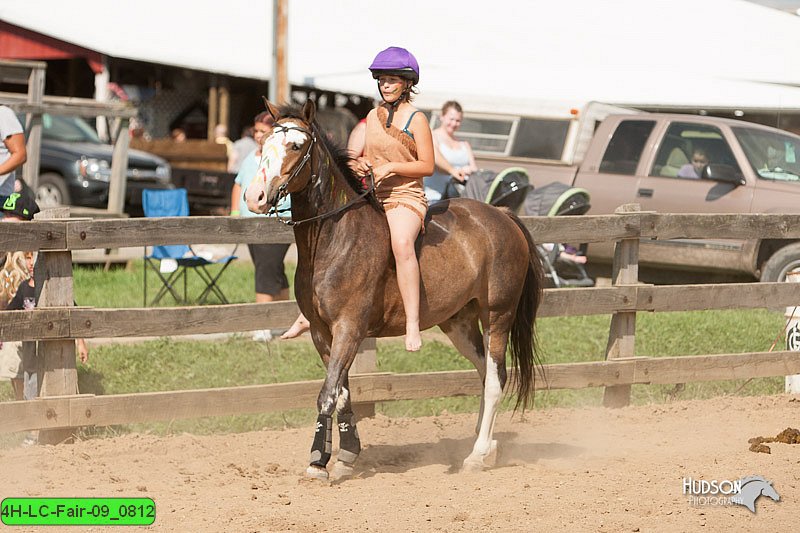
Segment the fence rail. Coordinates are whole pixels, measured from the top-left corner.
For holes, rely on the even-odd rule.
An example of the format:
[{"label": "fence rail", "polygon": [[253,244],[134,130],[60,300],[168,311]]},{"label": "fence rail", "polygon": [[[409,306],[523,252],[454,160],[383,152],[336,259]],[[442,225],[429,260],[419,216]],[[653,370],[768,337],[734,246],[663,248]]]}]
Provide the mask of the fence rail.
[{"label": "fence rail", "polygon": [[[574,217],[526,217],[522,220],[539,242],[618,242],[618,250],[627,245],[623,264],[617,263],[614,270],[627,269],[627,276],[617,276],[613,287],[546,290],[538,317],[613,314],[606,361],[545,365],[546,380],[537,379],[537,389],[604,387],[613,392],[607,405],[625,404],[630,385],[766,377],[800,373],[800,356],[788,351],[670,357],[633,357],[636,312],[664,312],[717,309],[777,308],[800,304],[800,283],[752,283],[656,286],[637,282],[638,239],[713,238],[745,239],[749,238],[800,239],[800,215],[693,215],[626,212],[613,215]],[[164,308],[103,309],[64,306],[66,292],[35,310],[0,312],[0,339],[39,342],[53,353],[42,381],[57,380],[64,390],[77,390],[70,374],[70,358],[74,375],[74,352],[68,340],[78,338],[155,336],[182,334],[216,333],[289,326],[298,312],[295,302]],[[313,406],[322,381],[309,381],[241,387],[104,396],[78,395],[55,396],[43,390],[44,397],[32,401],[0,403],[0,433],[39,428],[45,430],[207,416],[261,412]],[[220,217],[183,217],[158,219],[50,220],[0,226],[0,248],[7,250],[41,250],[50,287],[71,275],[62,268],[70,250],[185,243],[293,243],[292,231],[275,220]],[[416,374],[362,373],[351,376],[352,398],[358,404],[397,400],[481,394],[480,383],[474,371]],[[47,267],[48,261],[60,268]]]},{"label": "fence rail", "polygon": [[[19,227],[4,228],[0,235],[0,251],[57,250],[74,250],[174,244],[193,242],[210,244],[247,243],[294,243],[292,229],[273,219],[205,216],[125,219],[71,219],[63,221],[39,221]],[[625,214],[572,217],[523,217],[523,221],[538,242],[608,242],[634,238],[659,240],[708,238],[713,235],[713,239],[800,239],[800,215],[756,214],[731,215],[709,214],[663,214],[638,212]]]}]

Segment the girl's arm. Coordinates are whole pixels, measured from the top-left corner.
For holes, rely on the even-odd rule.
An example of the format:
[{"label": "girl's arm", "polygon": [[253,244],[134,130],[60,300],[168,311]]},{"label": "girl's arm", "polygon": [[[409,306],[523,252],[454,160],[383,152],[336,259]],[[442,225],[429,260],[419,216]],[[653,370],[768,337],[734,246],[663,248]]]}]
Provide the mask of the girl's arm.
[{"label": "girl's arm", "polygon": [[359,122],[350,133],[347,144],[347,149],[351,157],[355,159],[363,155],[365,145],[366,129],[366,122]]},{"label": "girl's arm", "polygon": [[232,216],[238,216],[240,213],[240,201],[242,197],[242,188],[238,183],[234,183],[233,186],[231,196],[231,210],[230,212]]}]

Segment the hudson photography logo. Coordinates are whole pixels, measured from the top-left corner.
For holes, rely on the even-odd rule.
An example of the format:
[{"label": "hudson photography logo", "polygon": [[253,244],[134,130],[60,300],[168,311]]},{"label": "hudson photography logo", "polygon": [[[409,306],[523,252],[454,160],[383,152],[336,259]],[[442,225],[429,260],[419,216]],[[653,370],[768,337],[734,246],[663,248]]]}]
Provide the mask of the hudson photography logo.
[{"label": "hudson photography logo", "polygon": [[756,501],[761,495],[766,496],[777,502],[781,498],[770,481],[760,476],[751,476],[735,480],[696,480],[690,477],[682,479],[682,493],[688,497],[688,502],[693,506],[724,506],[741,505],[748,508],[754,514],[756,510]]}]

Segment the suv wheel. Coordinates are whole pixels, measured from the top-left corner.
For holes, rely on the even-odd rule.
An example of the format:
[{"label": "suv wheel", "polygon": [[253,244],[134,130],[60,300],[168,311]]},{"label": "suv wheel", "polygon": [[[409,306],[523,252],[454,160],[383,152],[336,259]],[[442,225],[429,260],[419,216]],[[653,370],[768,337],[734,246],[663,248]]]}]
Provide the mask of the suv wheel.
[{"label": "suv wheel", "polygon": [[786,281],[786,274],[791,271],[796,269],[800,269],[800,243],[795,243],[784,247],[775,252],[766,262],[763,266],[760,281],[765,282]]},{"label": "suv wheel", "polygon": [[36,189],[36,200],[41,208],[49,207],[53,207],[70,204],[70,196],[65,182],[60,175],[53,173],[44,173],[39,176],[38,183]]}]

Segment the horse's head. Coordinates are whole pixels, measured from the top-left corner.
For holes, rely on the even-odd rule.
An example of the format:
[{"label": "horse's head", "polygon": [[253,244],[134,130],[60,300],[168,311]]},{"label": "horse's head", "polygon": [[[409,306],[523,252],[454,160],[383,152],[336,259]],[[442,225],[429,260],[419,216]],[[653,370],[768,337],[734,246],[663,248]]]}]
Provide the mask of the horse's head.
[{"label": "horse's head", "polygon": [[779,495],[773,486],[771,482],[766,482],[761,488],[761,494],[770,498],[776,501],[780,501],[780,497]]},{"label": "horse's head", "polygon": [[245,200],[249,210],[255,213],[267,213],[271,207],[277,204],[281,197],[289,193],[300,191],[308,185],[312,174],[311,165],[312,152],[317,141],[313,126],[316,108],[312,100],[307,100],[299,116],[281,116],[279,110],[267,101],[267,108],[275,122],[272,134],[264,140],[259,167],[255,177],[245,192]]}]

